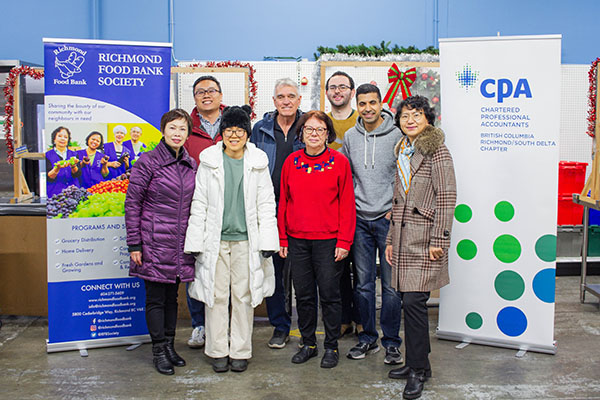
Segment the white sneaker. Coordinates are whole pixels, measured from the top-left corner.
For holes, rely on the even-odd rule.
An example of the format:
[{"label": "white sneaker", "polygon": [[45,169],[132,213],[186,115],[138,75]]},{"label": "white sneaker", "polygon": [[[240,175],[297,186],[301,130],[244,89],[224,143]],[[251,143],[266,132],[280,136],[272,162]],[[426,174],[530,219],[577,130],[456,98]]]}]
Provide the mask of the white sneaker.
[{"label": "white sneaker", "polygon": [[205,330],[204,326],[200,326],[193,329],[191,336],[187,343],[190,348],[200,348],[204,346],[205,344]]}]

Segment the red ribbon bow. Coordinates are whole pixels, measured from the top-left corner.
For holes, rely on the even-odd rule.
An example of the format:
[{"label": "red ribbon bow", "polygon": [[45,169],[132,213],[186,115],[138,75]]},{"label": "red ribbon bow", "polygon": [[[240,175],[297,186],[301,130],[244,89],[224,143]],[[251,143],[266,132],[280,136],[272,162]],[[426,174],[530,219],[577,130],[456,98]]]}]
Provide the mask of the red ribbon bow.
[{"label": "red ribbon bow", "polygon": [[388,72],[388,81],[392,84],[385,96],[383,102],[388,104],[391,109],[394,98],[397,94],[399,88],[401,89],[403,98],[404,99],[412,95],[411,94],[409,87],[413,84],[416,79],[416,68],[414,67],[403,72],[400,72],[398,67],[394,62]]}]

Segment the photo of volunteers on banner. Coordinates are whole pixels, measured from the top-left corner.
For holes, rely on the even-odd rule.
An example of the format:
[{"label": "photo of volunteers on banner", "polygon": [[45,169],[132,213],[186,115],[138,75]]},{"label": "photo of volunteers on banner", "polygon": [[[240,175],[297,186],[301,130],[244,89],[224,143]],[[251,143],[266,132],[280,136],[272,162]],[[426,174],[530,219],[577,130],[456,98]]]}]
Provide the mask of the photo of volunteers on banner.
[{"label": "photo of volunteers on banner", "polygon": [[123,204],[128,185],[129,171],[141,154],[151,150],[157,145],[161,137],[160,131],[149,124],[122,123],[96,124],[89,123],[66,125],[49,124],[46,130],[47,134],[46,143],[48,143],[46,154],[47,188],[48,197],[47,208],[47,218],[77,218],[115,216],[124,216]]}]

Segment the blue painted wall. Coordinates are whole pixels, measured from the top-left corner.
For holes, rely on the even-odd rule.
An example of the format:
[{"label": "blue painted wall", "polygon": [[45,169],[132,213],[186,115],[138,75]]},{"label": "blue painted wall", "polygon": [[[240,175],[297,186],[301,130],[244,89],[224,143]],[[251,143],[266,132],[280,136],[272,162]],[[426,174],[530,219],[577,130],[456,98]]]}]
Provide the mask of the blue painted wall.
[{"label": "blue painted wall", "polygon": [[[180,60],[261,60],[266,56],[291,56],[312,59],[317,47],[321,45],[333,47],[338,44],[378,44],[383,40],[404,46],[414,45],[420,49],[437,43],[435,38],[456,37],[508,35],[563,34],[562,63],[587,64],[600,55],[600,43],[597,38],[596,19],[600,12],[600,2],[596,0],[506,0],[498,1],[470,0],[425,0],[369,1],[351,0],[339,1],[317,0],[292,1],[280,0],[241,0],[219,1],[195,0],[174,0],[174,56]],[[0,2],[4,16],[0,29],[0,59],[17,59],[42,64],[42,37],[113,39],[164,42],[169,40],[169,0],[22,0]]]}]

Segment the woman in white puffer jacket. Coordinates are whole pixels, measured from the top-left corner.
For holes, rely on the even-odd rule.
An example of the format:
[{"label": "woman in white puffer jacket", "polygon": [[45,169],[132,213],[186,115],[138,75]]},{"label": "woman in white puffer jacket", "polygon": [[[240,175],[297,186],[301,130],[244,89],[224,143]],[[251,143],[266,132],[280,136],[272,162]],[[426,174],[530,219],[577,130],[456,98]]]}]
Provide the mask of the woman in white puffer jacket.
[{"label": "woman in white puffer jacket", "polygon": [[[213,359],[213,369],[217,372],[233,371],[242,372],[247,368],[247,361],[252,355],[251,342],[253,318],[253,309],[274,292],[275,285],[273,265],[271,255],[279,249],[274,193],[266,154],[248,141],[251,132],[248,106],[243,106],[248,108],[230,107],[224,110],[220,126],[223,142],[208,148],[201,153],[190,217],[185,242],[185,252],[196,254],[195,279],[189,288],[189,295],[206,304],[206,340],[205,353]],[[231,297],[231,316],[228,310]]]}]

